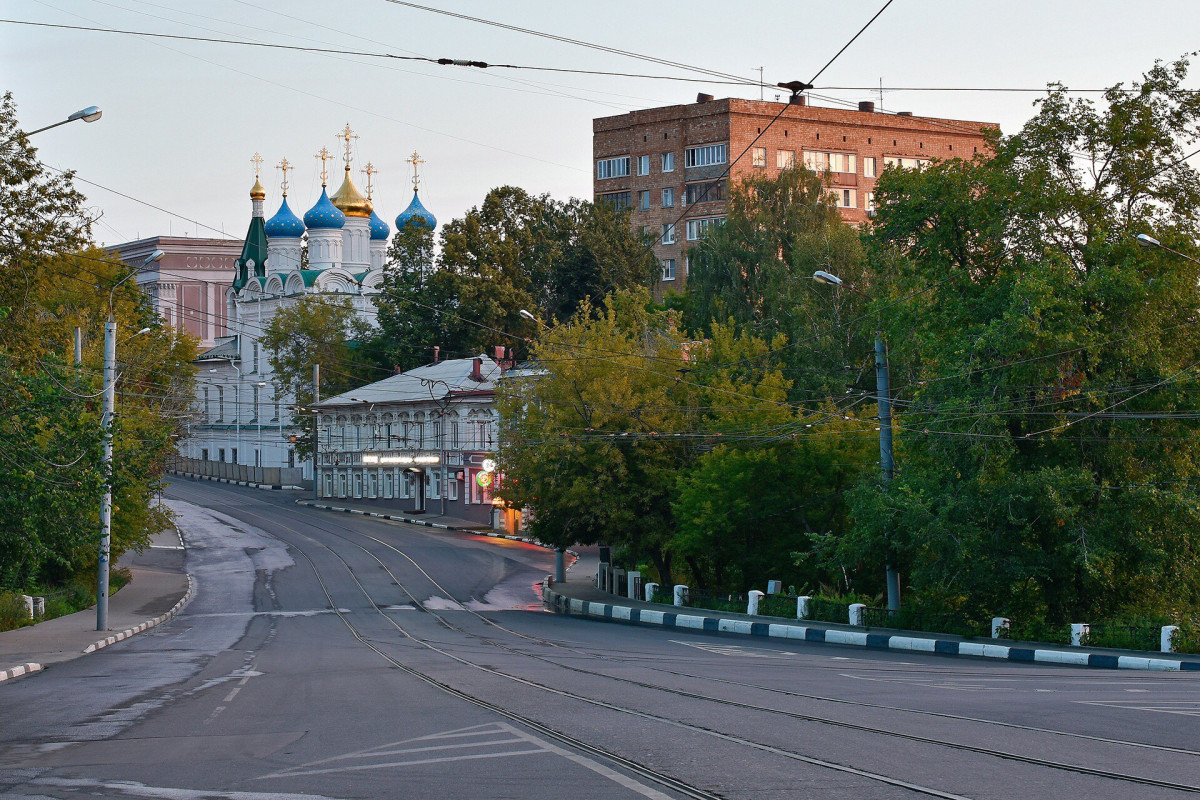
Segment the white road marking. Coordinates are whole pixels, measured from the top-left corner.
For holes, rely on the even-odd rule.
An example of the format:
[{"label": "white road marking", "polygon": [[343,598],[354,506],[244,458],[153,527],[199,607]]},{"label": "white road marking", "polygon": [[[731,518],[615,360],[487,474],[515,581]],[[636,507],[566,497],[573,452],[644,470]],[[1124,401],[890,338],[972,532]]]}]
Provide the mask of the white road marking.
[{"label": "white road marking", "polygon": [[1192,716],[1200,716],[1200,701],[1193,700],[1173,701],[1159,701],[1151,703],[1139,703],[1131,700],[1072,701],[1079,704],[1125,710],[1132,710]]},{"label": "white road marking", "polygon": [[240,691],[240,687],[234,687],[229,693],[223,700],[224,703],[228,703],[232,701]]},{"label": "white road marking", "polygon": [[729,656],[737,656],[751,658],[772,658],[780,656],[796,657],[797,653],[781,650],[771,650],[763,648],[753,648],[731,644],[715,644],[703,642],[691,642],[676,640],[668,640],[673,643],[691,647],[715,654]]},{"label": "white road marking", "polygon": [[331,796],[291,792],[267,792],[223,791],[207,789],[185,789],[169,787],[156,787],[133,781],[99,781],[83,779],[39,778],[30,782],[31,784],[84,790],[93,789],[105,790],[103,794],[118,797],[134,797],[157,798],[161,800],[339,800]]}]

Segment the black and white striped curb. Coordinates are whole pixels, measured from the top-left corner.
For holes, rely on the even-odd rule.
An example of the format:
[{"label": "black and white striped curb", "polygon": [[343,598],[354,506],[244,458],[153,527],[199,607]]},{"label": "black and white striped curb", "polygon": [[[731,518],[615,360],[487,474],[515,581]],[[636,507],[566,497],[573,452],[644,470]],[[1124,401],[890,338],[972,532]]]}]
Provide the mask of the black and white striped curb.
[{"label": "black and white striped curb", "polygon": [[[298,500],[296,504],[322,510],[346,513],[383,519],[421,526],[475,534],[495,538],[501,538],[526,543],[553,551],[554,547],[531,538],[468,527],[459,527],[396,515],[322,504],[304,500]],[[568,555],[578,559],[578,555],[574,550],[563,550]]]},{"label": "black and white striped curb", "polygon": [[0,682],[19,677],[27,674],[31,674],[42,670],[43,666],[37,663],[28,663],[12,667],[0,671]]},{"label": "black and white striped curb", "polygon": [[146,621],[134,627],[125,630],[89,645],[81,652],[89,654],[133,636],[141,632],[159,625],[175,616],[192,598],[194,591],[194,584],[191,575],[186,575],[188,587],[183,597],[167,612],[151,620]]},{"label": "black and white striped curb", "polygon": [[865,647],[875,649],[980,657],[1023,662],[1033,662],[1106,669],[1173,671],[1200,671],[1200,661],[1130,656],[1074,650],[1038,649],[986,643],[864,632],[693,615],[587,601],[566,597],[543,584],[542,594],[544,604],[558,614],[582,616],[629,624],[658,626],[683,630],[733,634],[789,640]]},{"label": "black and white striped curb", "polygon": [[218,477],[201,475],[173,470],[168,469],[165,473],[180,477],[196,480],[201,480],[219,482],[227,484],[266,490],[301,490],[305,487],[295,485],[267,484],[236,480]]}]

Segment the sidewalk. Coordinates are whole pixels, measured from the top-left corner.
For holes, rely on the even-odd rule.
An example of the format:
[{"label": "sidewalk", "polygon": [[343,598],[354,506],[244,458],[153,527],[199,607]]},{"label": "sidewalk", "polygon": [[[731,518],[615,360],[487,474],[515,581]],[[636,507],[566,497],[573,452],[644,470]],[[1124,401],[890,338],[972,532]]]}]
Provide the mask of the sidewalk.
[{"label": "sidewalk", "polygon": [[109,598],[108,632],[96,631],[96,607],[0,634],[0,680],[38,671],[46,666],[82,656],[165,621],[181,608],[191,591],[191,581],[184,571],[184,553],[178,535],[172,530],[155,537],[143,553],[128,552],[118,563],[118,567],[128,567],[132,573],[132,580]]},{"label": "sidewalk", "polygon": [[985,639],[969,639],[947,634],[858,627],[843,624],[750,615],[660,604],[625,598],[602,591],[595,586],[596,562],[591,562],[568,574],[565,582],[544,584],[543,603],[555,613],[629,624],[722,635],[747,636],[898,651],[987,658],[1096,668],[1168,671],[1200,671],[1200,657],[1098,648],[1046,646],[1040,643]]},{"label": "sidewalk", "polygon": [[[387,500],[380,500],[341,498],[323,498],[319,500],[312,499],[311,495],[295,500],[298,504],[320,509],[348,512],[430,527],[462,531],[490,532],[492,528],[488,524],[451,516],[438,515],[432,511],[422,514],[416,514],[400,509]],[[438,501],[432,501],[436,507]]]}]

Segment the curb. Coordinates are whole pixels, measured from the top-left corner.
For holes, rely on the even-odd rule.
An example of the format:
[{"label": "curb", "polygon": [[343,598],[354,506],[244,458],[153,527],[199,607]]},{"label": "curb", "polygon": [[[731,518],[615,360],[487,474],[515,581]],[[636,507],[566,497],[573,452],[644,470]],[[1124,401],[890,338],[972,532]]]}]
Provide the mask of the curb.
[{"label": "curb", "polygon": [[0,682],[19,677],[27,674],[31,674],[42,670],[43,666],[37,663],[26,663],[26,664],[13,667],[4,670],[0,670]]},{"label": "curb", "polygon": [[556,614],[581,616],[636,625],[650,625],[696,632],[729,633],[748,636],[862,647],[887,650],[989,658],[1020,662],[1032,662],[1104,669],[1171,671],[1200,671],[1200,661],[1129,656],[1074,650],[1036,649],[984,643],[843,630],[683,614],[587,601],[567,597],[552,590],[547,582],[542,584],[543,603]]},{"label": "curb", "polygon": [[91,644],[82,651],[83,654],[89,654],[106,647],[131,637],[136,634],[159,625],[175,616],[192,598],[194,591],[194,585],[192,577],[189,573],[187,577],[188,587],[184,595],[168,612],[155,618]]},{"label": "curb", "polygon": [[[346,513],[383,519],[421,526],[482,535],[491,538],[501,538],[526,543],[552,551],[557,549],[532,538],[473,528],[453,526],[389,514],[385,514],[356,509],[321,504],[306,500],[296,500],[297,504],[312,508],[329,511]],[[578,559],[578,554],[575,550],[565,549],[564,553]]]},{"label": "curb", "polygon": [[304,487],[294,485],[266,484],[222,478],[211,476],[205,476],[168,469],[164,471],[169,475],[197,480],[203,480],[219,482],[234,485],[265,490],[302,490]]}]

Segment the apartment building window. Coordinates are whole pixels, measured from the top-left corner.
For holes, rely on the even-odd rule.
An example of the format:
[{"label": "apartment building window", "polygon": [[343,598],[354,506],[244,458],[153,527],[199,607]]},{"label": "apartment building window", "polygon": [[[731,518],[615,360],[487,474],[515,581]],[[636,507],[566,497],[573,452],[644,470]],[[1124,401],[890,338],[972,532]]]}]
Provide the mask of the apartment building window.
[{"label": "apartment building window", "polygon": [[640,211],[648,211],[650,208],[650,190],[642,190],[638,192],[638,207]]},{"label": "apartment building window", "polygon": [[599,160],[597,163],[597,179],[601,180],[628,176],[630,173],[630,157],[626,156]]},{"label": "apartment building window", "polygon": [[876,177],[877,173],[877,162],[875,157],[864,157],[863,162],[863,175],[867,177]]},{"label": "apartment building window", "polygon": [[625,191],[626,192],[607,193],[600,196],[601,200],[611,203],[617,211],[628,209],[631,205],[631,192]]},{"label": "apartment building window", "polygon": [[686,235],[687,241],[698,241],[705,232],[712,226],[723,224],[725,217],[713,217],[709,218],[692,219],[687,221]]},{"label": "apartment building window", "polygon": [[766,148],[760,147],[754,147],[752,150],[752,166],[758,168],[765,168],[767,161],[767,152]]},{"label": "apartment building window", "polygon": [[874,216],[876,209],[874,196],[873,192],[866,194],[866,209],[869,216]]},{"label": "apartment building window", "polygon": [[787,150],[779,150],[777,153],[777,167],[780,169],[791,169],[795,167],[795,151]]},{"label": "apartment building window", "polygon": [[925,159],[902,157],[884,157],[885,168],[891,166],[907,169],[922,169],[929,164],[929,160]]},{"label": "apartment building window", "polygon": [[662,265],[662,281],[675,281],[675,259],[663,259],[661,263]]},{"label": "apartment building window", "polygon": [[727,163],[727,144],[721,144],[703,145],[685,148],[685,167],[698,167],[723,164]]},{"label": "apartment building window", "polygon": [[835,205],[839,208],[856,208],[856,190],[852,189],[832,189],[831,192],[835,201]]},{"label": "apartment building window", "polygon": [[674,171],[674,152],[661,153],[661,171],[665,173]]},{"label": "apartment building window", "polygon": [[856,156],[852,154],[805,150],[803,154],[805,167],[815,172],[856,173]]},{"label": "apartment building window", "polygon": [[217,391],[217,413],[216,422],[222,422],[224,417],[223,387],[216,387]]},{"label": "apartment building window", "polygon": [[663,208],[673,208],[675,203],[674,198],[674,187],[669,187],[667,188],[663,188],[661,194],[662,203],[661,204]]},{"label": "apartment building window", "polygon": [[637,157],[637,175],[641,176],[650,175],[650,155],[641,155]]},{"label": "apartment building window", "polygon": [[675,243],[675,225],[672,223],[667,223],[662,225],[661,243],[665,245],[670,245]]},{"label": "apartment building window", "polygon": [[700,202],[706,202],[719,201],[724,199],[723,193],[724,181],[708,181],[704,182],[685,184],[684,205],[690,205]]}]

